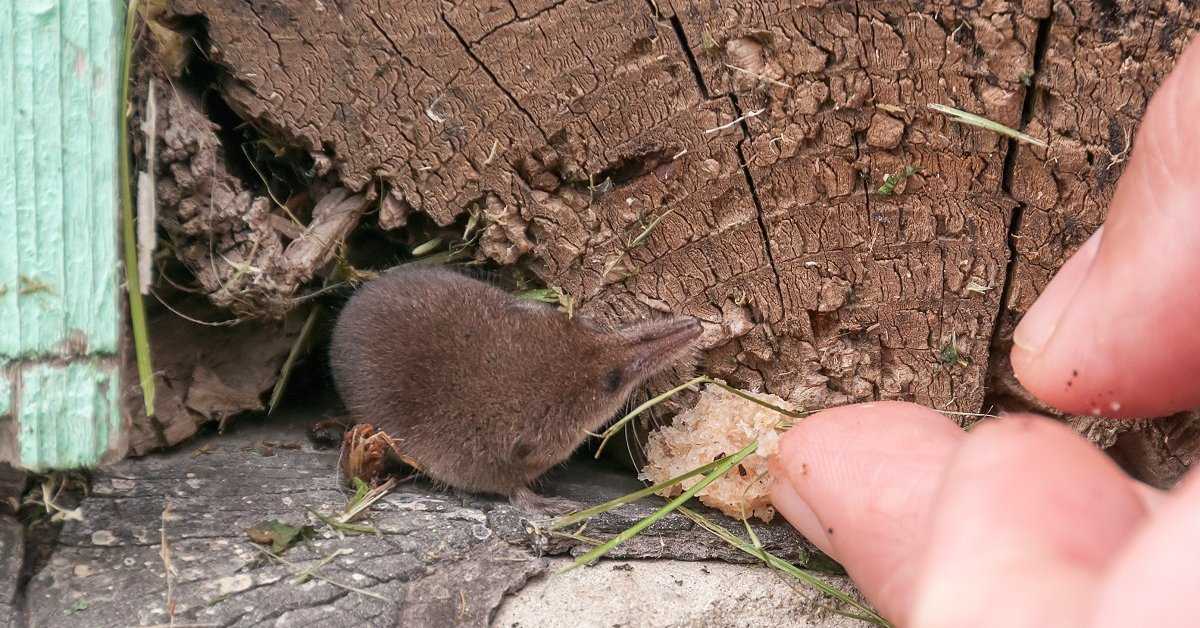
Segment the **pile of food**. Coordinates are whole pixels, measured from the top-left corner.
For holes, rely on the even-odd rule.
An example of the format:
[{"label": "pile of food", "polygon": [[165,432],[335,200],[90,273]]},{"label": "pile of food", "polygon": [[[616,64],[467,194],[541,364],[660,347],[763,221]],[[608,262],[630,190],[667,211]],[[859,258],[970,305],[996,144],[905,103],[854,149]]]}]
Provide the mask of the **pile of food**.
[{"label": "pile of food", "polygon": [[[650,435],[646,450],[648,462],[641,471],[641,479],[655,483],[683,474],[741,449],[757,439],[758,448],[728,473],[699,492],[698,496],[701,502],[735,518],[755,517],[767,523],[775,516],[769,498],[768,459],[777,452],[780,433],[791,419],[780,413],[746,399],[711,383],[704,387],[695,406],[675,417],[671,425],[658,429]],[[772,394],[743,393],[782,409],[793,411],[794,405]],[[664,491],[663,497],[678,495],[700,481],[703,476],[695,476]]]}]

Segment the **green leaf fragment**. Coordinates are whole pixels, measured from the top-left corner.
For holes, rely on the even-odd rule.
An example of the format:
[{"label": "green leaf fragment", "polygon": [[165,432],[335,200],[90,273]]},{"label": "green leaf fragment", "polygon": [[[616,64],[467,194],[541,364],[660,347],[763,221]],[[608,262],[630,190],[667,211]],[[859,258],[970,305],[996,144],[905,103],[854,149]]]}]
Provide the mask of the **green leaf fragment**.
[{"label": "green leaf fragment", "polygon": [[247,538],[260,545],[270,545],[272,553],[278,555],[293,545],[305,539],[309,538],[316,532],[312,526],[293,526],[277,520],[267,520],[246,529]]}]

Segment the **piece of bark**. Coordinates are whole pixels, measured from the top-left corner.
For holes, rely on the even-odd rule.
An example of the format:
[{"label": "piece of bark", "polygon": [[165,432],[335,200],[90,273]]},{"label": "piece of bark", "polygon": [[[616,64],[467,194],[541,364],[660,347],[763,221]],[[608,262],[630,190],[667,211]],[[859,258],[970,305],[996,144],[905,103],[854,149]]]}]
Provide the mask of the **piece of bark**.
[{"label": "piece of bark", "polygon": [[[318,198],[309,221],[301,225],[292,208],[276,206],[274,198],[260,194],[231,170],[229,151],[242,148],[224,146],[217,132],[220,128],[204,115],[198,103],[184,90],[176,90],[159,99],[158,145],[156,169],[159,222],[171,238],[176,258],[185,264],[213,303],[244,318],[281,318],[298,305],[297,291],[327,265],[350,230],[356,226],[367,204],[367,194],[353,194],[340,187],[325,192],[322,186],[313,186]],[[295,227],[277,228],[281,218],[292,222]]]}]

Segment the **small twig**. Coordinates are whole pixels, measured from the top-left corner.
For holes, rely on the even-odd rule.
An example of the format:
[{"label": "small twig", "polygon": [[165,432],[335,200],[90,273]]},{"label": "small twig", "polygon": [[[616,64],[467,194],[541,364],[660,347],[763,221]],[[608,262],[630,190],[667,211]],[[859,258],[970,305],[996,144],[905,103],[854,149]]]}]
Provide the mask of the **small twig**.
[{"label": "small twig", "polygon": [[137,172],[136,221],[139,275],[140,281],[139,290],[144,295],[148,293],[152,282],[153,259],[157,235],[155,166],[157,162],[156,152],[157,142],[157,79],[152,78],[148,81],[144,117],[141,126],[145,139],[147,170]]},{"label": "small twig", "polygon": [[1124,129],[1125,141],[1124,148],[1118,153],[1114,155],[1110,153],[1110,161],[1106,168],[1107,171],[1114,166],[1124,162],[1127,158],[1130,152],[1132,145],[1132,141],[1130,132],[1127,128]]},{"label": "small twig", "polygon": [[170,512],[170,501],[164,498],[164,507],[161,514],[160,529],[160,555],[164,568],[164,575],[167,587],[166,594],[166,607],[170,625],[174,626],[175,609],[174,590],[175,578],[178,572],[173,564],[171,547],[168,541],[166,530],[167,523]]},{"label": "small twig", "polygon": [[725,67],[736,71],[741,72],[767,82],[789,89],[794,89],[794,87],[786,83],[749,70],[728,63],[724,63]]},{"label": "small twig", "polygon": [[268,409],[268,415],[272,414],[282,397],[287,387],[292,371],[302,352],[314,328],[321,311],[320,305],[312,307],[296,339],[290,348],[289,353],[283,364],[269,400]]},{"label": "small twig", "polygon": [[656,217],[645,227],[643,231],[628,244],[626,248],[634,248],[640,245],[651,233],[658,225],[664,219],[675,212],[679,208],[675,207],[663,213]]},{"label": "small twig", "polygon": [[244,321],[239,318],[213,322],[199,320],[182,313],[170,305],[153,290],[149,293],[167,309],[177,316],[195,324],[206,326],[217,327],[234,326]]},{"label": "small twig", "polygon": [[[371,592],[336,581],[317,573],[313,570],[305,575],[320,580],[337,587],[391,604],[395,604],[396,602],[382,595]],[[272,553],[264,548],[254,545],[250,545],[254,550],[259,552],[270,559],[294,570],[292,575],[297,576],[310,570],[303,569],[294,563]]]},{"label": "small twig", "polygon": [[262,182],[270,199],[284,212],[293,223],[302,228],[306,227],[293,213],[289,207],[284,203],[278,200],[271,188],[269,181],[259,168],[256,162],[246,149],[247,145],[254,142],[248,142],[241,145],[242,152],[251,166]]},{"label": "small twig", "polygon": [[765,107],[745,114],[725,124],[704,131],[705,134],[715,133],[716,132],[733,127],[746,120],[760,115],[766,111]]},{"label": "small twig", "polygon": [[303,584],[313,577],[315,571],[327,565],[338,557],[354,553],[350,548],[340,548],[313,565],[305,569],[292,579],[292,585],[299,585]]},{"label": "small twig", "polygon": [[494,139],[494,141],[490,151],[487,157],[483,163],[483,165],[487,165],[491,163],[495,156],[497,151],[498,145],[498,139]]},{"label": "small twig", "polygon": [[342,524],[348,523],[383,497],[393,490],[397,483],[397,479],[393,477],[378,486],[372,489],[358,502],[349,506],[343,514],[336,518]]},{"label": "small twig", "polygon": [[945,105],[932,103],[927,106],[933,110],[948,116],[953,121],[986,129],[1014,139],[1036,145],[1045,148],[1049,146],[1046,142],[986,118]]}]

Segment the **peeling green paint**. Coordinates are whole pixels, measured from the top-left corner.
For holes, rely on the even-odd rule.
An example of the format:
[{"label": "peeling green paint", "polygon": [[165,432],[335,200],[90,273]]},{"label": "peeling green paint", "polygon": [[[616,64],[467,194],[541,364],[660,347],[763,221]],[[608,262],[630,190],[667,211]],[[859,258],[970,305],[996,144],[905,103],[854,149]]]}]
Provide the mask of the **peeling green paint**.
[{"label": "peeling green paint", "polygon": [[5,420],[11,414],[12,408],[11,398],[12,392],[12,387],[9,378],[9,374],[0,369],[0,421]]},{"label": "peeling green paint", "polygon": [[117,237],[117,140],[119,59],[124,2],[117,0],[0,0],[0,243],[0,370],[13,379],[0,382],[0,407],[8,406],[17,421],[19,465],[42,470],[96,465],[109,449],[119,424],[117,351],[120,325]]},{"label": "peeling green paint", "polygon": [[20,393],[17,407],[19,451],[22,466],[37,471],[91,466],[97,462],[97,455],[107,450],[121,423],[118,408],[118,371],[113,360],[81,360],[63,365],[45,363],[28,365],[18,372]]}]

